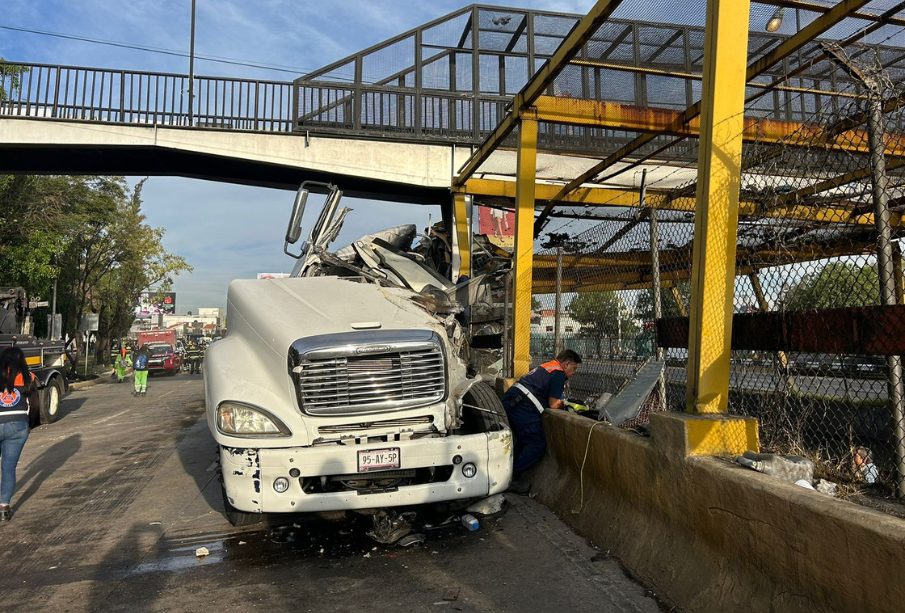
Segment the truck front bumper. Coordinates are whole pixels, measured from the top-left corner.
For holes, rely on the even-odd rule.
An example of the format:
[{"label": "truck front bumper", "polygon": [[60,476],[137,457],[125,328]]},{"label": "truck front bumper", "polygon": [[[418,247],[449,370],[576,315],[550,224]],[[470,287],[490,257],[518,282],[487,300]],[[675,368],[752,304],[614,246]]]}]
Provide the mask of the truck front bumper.
[{"label": "truck front bumper", "polygon": [[[303,512],[381,508],[414,505],[488,496],[508,489],[512,474],[512,432],[507,429],[498,432],[357,445],[337,445],[268,449],[221,447],[220,452],[222,474],[227,498],[235,509],[247,512]],[[435,467],[453,466],[451,476],[445,481],[401,486],[394,490],[370,492],[346,490],[336,492],[306,493],[302,489],[306,479],[358,473],[358,452],[367,449],[383,449],[390,447],[399,448],[401,470]],[[289,488],[281,493],[275,490],[274,481],[281,477],[289,479]],[[473,477],[465,477],[462,468],[468,464],[474,464],[478,469]],[[454,456],[461,456],[461,463],[453,464]],[[300,472],[293,478],[290,473],[294,468]],[[362,473],[361,477],[371,477],[376,473]]]}]

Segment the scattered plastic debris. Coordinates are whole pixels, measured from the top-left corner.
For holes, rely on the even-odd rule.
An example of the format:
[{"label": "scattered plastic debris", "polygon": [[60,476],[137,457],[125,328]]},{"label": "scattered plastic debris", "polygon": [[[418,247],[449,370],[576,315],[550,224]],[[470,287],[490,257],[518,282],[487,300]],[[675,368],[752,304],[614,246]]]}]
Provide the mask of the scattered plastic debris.
[{"label": "scattered plastic debris", "polygon": [[476,513],[482,515],[492,515],[501,512],[506,499],[503,494],[496,494],[480,500],[467,507],[467,511],[471,513]]},{"label": "scattered plastic debris", "polygon": [[159,521],[153,521],[149,523],[149,526],[157,526],[161,525],[161,522]]},{"label": "scattered plastic debris", "polygon": [[818,479],[815,486],[816,490],[824,494],[831,496],[836,496],[837,492],[837,484],[833,482],[822,479]]},{"label": "scattered plastic debris", "polygon": [[397,543],[398,546],[403,547],[408,547],[412,546],[416,544],[424,543],[426,539],[426,535],[419,533],[413,533],[415,534],[410,534],[400,539]]},{"label": "scattered plastic debris", "polygon": [[474,516],[469,513],[462,516],[460,521],[465,528],[471,532],[477,532],[480,528],[480,524],[478,520]]},{"label": "scattered plastic debris", "polygon": [[371,530],[366,534],[379,543],[389,545],[394,544],[412,531],[411,523],[417,515],[413,512],[397,513],[391,510],[381,510],[372,516],[373,526]]},{"label": "scattered plastic debris", "polygon": [[747,450],[742,456],[738,456],[735,461],[740,465],[789,482],[806,481],[810,484],[813,479],[814,463],[804,457],[790,455],[786,456],[769,453],[757,453]]},{"label": "scattered plastic debris", "polygon": [[815,489],[811,483],[807,480],[803,479],[798,479],[800,480],[795,481],[795,485],[796,485],[803,488],[811,490],[815,490]]},{"label": "scattered plastic debris", "polygon": [[241,539],[238,543],[238,545],[245,545],[246,543],[246,541],[241,541]]},{"label": "scattered plastic debris", "polygon": [[205,547],[200,547],[195,550],[195,555],[199,558],[204,557],[210,555],[210,551]]}]

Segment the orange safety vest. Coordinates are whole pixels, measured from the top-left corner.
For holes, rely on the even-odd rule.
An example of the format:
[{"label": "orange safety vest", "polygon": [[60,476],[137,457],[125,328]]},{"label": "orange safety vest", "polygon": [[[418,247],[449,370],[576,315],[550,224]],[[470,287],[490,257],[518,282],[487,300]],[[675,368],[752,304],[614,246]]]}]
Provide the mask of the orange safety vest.
[{"label": "orange safety vest", "polygon": [[[20,372],[13,381],[13,388],[8,391],[4,389],[0,389],[0,417],[16,415],[22,415],[27,416],[29,407],[27,397],[27,391],[24,382],[24,378]],[[29,373],[31,382],[36,380],[35,374]]]},{"label": "orange safety vest", "polygon": [[524,376],[513,386],[524,394],[531,403],[538,411],[542,413],[549,397],[549,393],[548,395],[550,375],[555,372],[565,372],[558,360],[551,360],[540,365]]}]

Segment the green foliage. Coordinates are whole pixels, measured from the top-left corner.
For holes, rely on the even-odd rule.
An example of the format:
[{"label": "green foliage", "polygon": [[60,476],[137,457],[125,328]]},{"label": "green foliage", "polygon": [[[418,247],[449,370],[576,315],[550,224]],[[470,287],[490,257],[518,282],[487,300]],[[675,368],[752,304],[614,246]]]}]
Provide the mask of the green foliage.
[{"label": "green foliage", "polygon": [[582,325],[581,335],[595,339],[600,353],[600,343],[605,337],[610,340],[610,354],[621,353],[621,349],[617,351],[613,343],[614,339],[621,341],[636,336],[639,330],[620,296],[615,292],[592,292],[579,294],[572,300],[569,309],[572,318]]},{"label": "green foliage", "polygon": [[[654,321],[653,296],[653,289],[648,289],[642,291],[639,295],[636,310],[639,318],[645,321]],[[681,317],[682,314],[673,296],[670,288],[666,287],[661,289],[661,318]],[[688,282],[679,282],[676,287],[683,302],[686,308],[689,303],[690,293],[690,286]]]},{"label": "green foliage", "polygon": [[9,93],[18,89],[21,82],[21,76],[27,69],[22,66],[5,62],[0,56],[0,102],[7,99]]},{"label": "green foliage", "polygon": [[[133,308],[140,292],[152,287],[169,288],[174,274],[192,269],[185,260],[166,251],[162,245],[163,229],[149,226],[141,212],[141,182],[131,194],[123,177],[0,176],[0,234],[5,238],[0,245],[0,268],[3,272],[2,284],[23,286],[34,299],[49,299],[54,279],[58,281],[58,310],[63,316],[63,331],[74,333],[83,314],[91,312],[100,314],[99,356],[108,339],[124,335],[132,322]],[[43,325],[41,316],[34,321],[39,328]]]},{"label": "green foliage", "polygon": [[833,262],[823,267],[819,272],[806,275],[784,293],[783,300],[784,309],[793,310],[836,308],[876,305],[880,303],[879,281],[876,268],[870,265],[859,266],[849,262]]}]

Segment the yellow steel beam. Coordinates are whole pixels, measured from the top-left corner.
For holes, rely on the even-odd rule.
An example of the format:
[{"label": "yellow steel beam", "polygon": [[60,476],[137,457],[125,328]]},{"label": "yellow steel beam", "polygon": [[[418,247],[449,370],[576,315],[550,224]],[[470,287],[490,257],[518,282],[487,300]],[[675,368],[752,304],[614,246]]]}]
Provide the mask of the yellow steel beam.
[{"label": "yellow steel beam", "polygon": [[[772,66],[789,56],[849,15],[867,4],[868,0],[842,0],[822,15],[818,17],[794,35],[786,39],[764,56],[747,67],[744,80],[750,81]],[[570,191],[577,188],[654,139],[656,135],[649,133],[640,135],[563,187],[557,201]],[[686,109],[681,116],[686,122],[697,116],[701,109],[701,102],[697,102]]]},{"label": "yellow steel beam", "polygon": [[466,276],[471,276],[471,269],[470,220],[468,215],[467,196],[462,193],[453,193],[453,215],[456,237],[456,247],[458,258],[458,273],[459,277]]},{"label": "yellow steel beam", "polygon": [[[556,123],[609,128],[639,132],[648,132],[697,138],[700,134],[700,121],[697,117],[684,124],[681,120],[682,112],[669,109],[628,105],[607,101],[547,96],[540,96],[536,103],[539,120]],[[798,147],[819,147],[832,150],[856,153],[869,153],[866,130],[852,129],[836,134],[827,134],[824,127],[818,124],[749,117],[744,119],[744,141],[776,144]],[[905,157],[905,135],[892,133],[887,135],[885,155],[889,157]]]},{"label": "yellow steel beam", "polygon": [[[770,202],[781,205],[764,208],[764,203],[752,200],[740,201],[740,216],[778,218],[819,223],[864,225],[873,226],[873,213],[854,214],[850,208],[812,205],[807,203],[788,204],[800,199],[792,196],[800,192],[771,197]],[[559,184],[537,183],[535,187],[535,199],[537,203],[552,202],[565,205],[582,205],[588,207],[633,207],[638,205],[638,191],[627,188],[623,189],[584,187],[571,191],[562,198],[558,198],[561,188]],[[462,188],[465,193],[470,195],[513,200],[516,195],[516,182],[496,179],[469,179]],[[647,206],[660,210],[695,212],[696,201],[694,196],[674,196],[669,192],[647,190],[645,202]],[[891,212],[891,224],[895,227],[903,227],[902,213]],[[896,162],[891,160],[888,167]]]},{"label": "yellow steel beam", "polygon": [[454,188],[463,185],[489,156],[503,141],[516,126],[523,111],[530,106],[548,87],[580,49],[609,17],[620,4],[622,0],[598,0],[588,13],[572,29],[550,58],[513,99],[510,111],[497,127],[471,156],[453,180]]},{"label": "yellow steel beam", "polygon": [[[804,244],[796,246],[784,247],[763,246],[737,249],[736,256],[738,264],[755,263],[765,266],[809,261],[847,255],[857,255],[870,251],[874,243],[842,239],[830,244]],[[652,255],[650,251],[632,251],[596,254],[562,255],[563,276],[583,275],[586,270],[601,270],[601,275],[607,268],[634,267],[641,269],[649,269],[652,263]],[[662,267],[673,266],[679,263],[687,265],[691,262],[690,251],[688,247],[658,251]],[[534,255],[534,269],[536,274],[554,271],[557,266],[557,255]]]},{"label": "yellow steel beam", "polygon": [[[632,270],[602,271],[596,274],[583,275],[579,278],[564,273],[561,283],[561,291],[565,293],[573,292],[577,293],[639,289],[650,289],[652,285],[652,276],[649,268],[645,270],[639,269]],[[676,270],[661,271],[661,283],[664,287],[684,281],[688,281],[690,277],[690,270],[686,267]],[[536,278],[533,282],[533,294],[549,294],[555,292],[555,279]],[[737,275],[745,275],[757,269],[752,265],[743,265],[736,269]]]},{"label": "yellow steel beam", "polygon": [[[873,170],[866,160],[864,166],[835,177],[821,181],[793,192],[779,195],[775,198],[776,205],[786,205],[793,202],[797,202],[823,192],[869,178]],[[887,170],[898,168],[905,165],[905,159],[898,158],[888,162],[886,166]],[[897,219],[891,218],[893,222],[902,220],[900,214]]]},{"label": "yellow steel beam", "polygon": [[530,116],[530,110],[522,114],[519,131],[519,145],[517,157],[517,186],[515,212],[516,212],[513,275],[513,376],[517,378],[527,373],[530,368],[530,333],[532,296],[534,235],[533,231],[535,202],[534,198],[537,152],[538,121]]},{"label": "yellow steel beam", "polygon": [[674,302],[675,303],[681,317],[687,317],[688,315],[686,306],[683,298],[678,288],[674,283],[670,287],[670,292]]},{"label": "yellow steel beam", "polygon": [[[648,66],[639,66],[632,64],[616,63],[590,59],[581,59],[577,58],[570,61],[571,65],[639,74],[677,78],[700,81],[702,74],[680,71],[670,68],[659,68]],[[766,82],[750,81],[747,86],[758,89],[767,89],[795,93],[814,94],[823,96],[843,98],[863,99],[867,96],[855,92],[826,90],[814,88],[778,85]]]},{"label": "yellow steel beam", "polygon": [[744,116],[748,25],[750,10],[750,0],[708,0],[705,33],[704,76],[702,84],[701,124],[692,269],[686,397],[686,411],[697,414],[726,413],[728,408],[731,327],[732,323],[734,280],[736,273],[736,241],[738,224],[742,139]]}]

